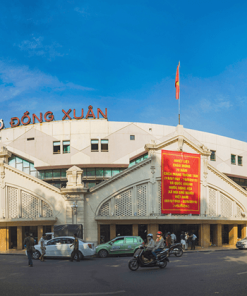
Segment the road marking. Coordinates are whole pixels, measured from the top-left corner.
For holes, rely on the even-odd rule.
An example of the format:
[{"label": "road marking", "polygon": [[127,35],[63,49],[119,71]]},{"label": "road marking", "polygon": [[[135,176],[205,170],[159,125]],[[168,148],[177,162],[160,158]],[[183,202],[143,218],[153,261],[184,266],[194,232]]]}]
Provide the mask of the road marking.
[{"label": "road marking", "polygon": [[245,274],[247,273],[247,270],[246,272],[238,273],[237,272],[238,275]]},{"label": "road marking", "polygon": [[127,292],[123,290],[122,290],[121,291],[109,292],[101,292],[91,293],[93,292],[84,293],[68,294],[40,294],[40,296],[78,296],[95,295],[111,295],[123,293]]}]

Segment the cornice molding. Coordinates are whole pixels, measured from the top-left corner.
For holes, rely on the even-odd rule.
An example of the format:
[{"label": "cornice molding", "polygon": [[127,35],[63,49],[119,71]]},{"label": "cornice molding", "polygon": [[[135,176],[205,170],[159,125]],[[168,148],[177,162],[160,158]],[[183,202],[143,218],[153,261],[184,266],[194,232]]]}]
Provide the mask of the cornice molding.
[{"label": "cornice molding", "polygon": [[239,185],[229,178],[223,173],[222,173],[212,166],[213,165],[208,164],[208,169],[218,176],[219,177],[225,181],[230,185],[240,192],[241,193],[245,195],[246,197],[247,195],[247,191],[245,190]]},{"label": "cornice molding", "polygon": [[61,190],[52,185],[49,184],[39,179],[21,171],[10,166],[6,164],[4,164],[4,166],[6,169],[15,173],[22,176],[23,177],[46,188],[55,192],[59,194],[61,194]]}]

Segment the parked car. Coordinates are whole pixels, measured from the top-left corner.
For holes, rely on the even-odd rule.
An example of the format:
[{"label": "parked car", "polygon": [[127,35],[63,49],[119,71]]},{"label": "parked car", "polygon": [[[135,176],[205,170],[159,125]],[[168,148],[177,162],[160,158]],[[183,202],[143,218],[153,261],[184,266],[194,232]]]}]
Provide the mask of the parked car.
[{"label": "parked car", "polygon": [[[74,241],[74,237],[66,236],[62,237],[58,237],[47,241],[45,241],[46,252],[45,257],[70,257],[73,250],[73,246],[71,247],[70,248],[71,245]],[[80,260],[84,257],[86,257],[95,255],[96,251],[93,243],[83,242],[83,240],[79,238],[79,246]],[[33,254],[33,259],[37,259],[40,257],[41,253],[41,246],[40,244],[33,246],[36,250]],[[75,256],[75,260],[77,260],[77,256]]]},{"label": "parked car", "polygon": [[96,247],[96,253],[97,253],[99,257],[104,258],[108,256],[108,255],[131,254],[133,255],[136,250],[139,246],[140,244],[144,243],[142,238],[138,236],[119,236],[108,242],[104,244],[101,244]]},{"label": "parked car", "polygon": [[237,242],[236,247],[239,249],[247,249],[247,237],[245,237],[245,238]]}]

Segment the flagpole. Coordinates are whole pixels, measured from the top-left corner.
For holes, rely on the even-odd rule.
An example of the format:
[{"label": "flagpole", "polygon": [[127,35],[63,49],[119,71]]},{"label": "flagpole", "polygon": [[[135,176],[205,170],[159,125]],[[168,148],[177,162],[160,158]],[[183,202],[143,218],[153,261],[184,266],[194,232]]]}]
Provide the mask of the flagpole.
[{"label": "flagpole", "polygon": [[178,123],[180,126],[180,60],[179,62],[179,93],[178,108]]}]

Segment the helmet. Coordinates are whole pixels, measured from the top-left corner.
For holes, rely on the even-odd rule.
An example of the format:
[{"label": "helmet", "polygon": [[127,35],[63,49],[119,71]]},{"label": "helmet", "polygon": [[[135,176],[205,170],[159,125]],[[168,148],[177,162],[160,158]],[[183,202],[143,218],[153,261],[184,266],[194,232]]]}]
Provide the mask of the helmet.
[{"label": "helmet", "polygon": [[151,233],[146,236],[149,237],[153,238],[153,233],[152,235]]},{"label": "helmet", "polygon": [[163,232],[159,231],[158,230],[157,235],[162,235],[162,233]]}]

